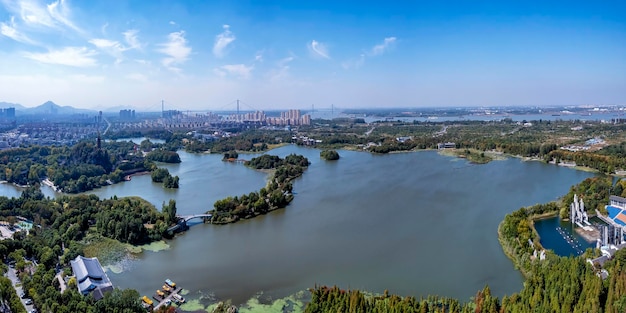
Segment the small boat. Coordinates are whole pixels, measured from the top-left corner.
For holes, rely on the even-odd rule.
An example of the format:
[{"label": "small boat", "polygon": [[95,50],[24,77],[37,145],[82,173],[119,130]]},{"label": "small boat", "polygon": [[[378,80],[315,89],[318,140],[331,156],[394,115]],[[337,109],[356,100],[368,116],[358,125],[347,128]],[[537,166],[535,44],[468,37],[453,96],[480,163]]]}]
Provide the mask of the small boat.
[{"label": "small boat", "polygon": [[173,294],[173,296],[171,296],[175,299],[174,300],[180,303],[184,303],[185,301],[185,299],[180,295],[176,293],[177,294]]},{"label": "small boat", "polygon": [[173,288],[176,288],[176,284],[172,281],[170,279],[166,279],[165,282],[167,285]]},{"label": "small boat", "polygon": [[163,285],[162,288],[163,291],[168,293],[172,292],[173,289],[167,285]]},{"label": "small boat", "polygon": [[144,303],[149,306],[152,306],[153,305],[153,301],[146,296],[143,296],[142,299],[143,303]]},{"label": "small boat", "polygon": [[157,290],[156,293],[157,295],[161,297],[165,297],[165,293],[161,290]]}]

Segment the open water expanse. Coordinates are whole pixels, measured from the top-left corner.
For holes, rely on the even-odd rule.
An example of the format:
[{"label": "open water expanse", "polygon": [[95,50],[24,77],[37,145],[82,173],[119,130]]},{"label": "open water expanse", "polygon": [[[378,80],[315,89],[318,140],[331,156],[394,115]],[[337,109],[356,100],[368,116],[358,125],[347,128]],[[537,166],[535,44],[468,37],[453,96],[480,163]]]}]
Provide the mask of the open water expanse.
[{"label": "open water expanse", "polygon": [[[319,150],[289,145],[268,152],[283,157],[291,153],[306,155],[313,164],[294,184],[295,199],[288,207],[254,219],[223,226],[197,223],[188,231],[167,242],[170,249],[155,252],[147,251],[124,263],[122,273],[108,273],[115,286],[134,289],[150,297],[168,277],[189,291],[188,299],[230,299],[237,304],[260,294],[262,299],[277,299],[320,284],[362,289],[379,293],[385,290],[402,295],[424,296],[431,294],[455,297],[465,301],[488,283],[495,295],[511,294],[522,289],[522,277],[503,253],[497,239],[497,227],[504,215],[521,207],[553,200],[566,193],[569,187],[594,174],[562,167],[512,158],[483,165],[472,165],[465,160],[439,155],[436,151],[375,155],[366,152],[340,151],[341,159],[333,163],[319,159]],[[92,192],[101,197],[140,195],[159,207],[172,198],[176,200],[179,214],[202,213],[210,209],[216,200],[258,190],[265,185],[267,174],[247,168],[242,164],[222,162],[221,155],[179,153],[183,163],[166,166],[172,174],[180,176],[180,190],[164,190],[161,184],[152,183],[149,175],[131,177],[132,181],[106,187]],[[19,196],[19,189],[3,183],[0,190],[3,195]],[[44,187],[45,194],[54,196],[50,188]],[[249,159],[256,155],[244,155],[240,158]]]}]

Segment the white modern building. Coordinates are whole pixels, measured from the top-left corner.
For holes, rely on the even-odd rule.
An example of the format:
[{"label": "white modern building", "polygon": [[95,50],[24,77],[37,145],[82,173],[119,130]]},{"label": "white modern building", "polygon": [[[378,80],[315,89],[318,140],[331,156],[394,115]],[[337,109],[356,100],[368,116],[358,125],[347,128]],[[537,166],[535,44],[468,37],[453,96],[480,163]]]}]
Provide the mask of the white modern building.
[{"label": "white modern building", "polygon": [[81,294],[86,295],[91,293],[94,299],[98,300],[104,297],[105,292],[113,290],[113,286],[97,258],[89,258],[81,256],[78,256],[70,262],[72,269],[77,281],[78,290]]}]

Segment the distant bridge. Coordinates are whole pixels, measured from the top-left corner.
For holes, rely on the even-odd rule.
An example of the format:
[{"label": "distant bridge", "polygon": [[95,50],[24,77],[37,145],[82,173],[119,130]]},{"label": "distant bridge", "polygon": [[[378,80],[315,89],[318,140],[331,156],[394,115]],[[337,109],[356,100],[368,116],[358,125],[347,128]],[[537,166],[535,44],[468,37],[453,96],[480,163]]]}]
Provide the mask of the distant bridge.
[{"label": "distant bridge", "polygon": [[189,226],[188,227],[187,222],[193,219],[200,218],[204,221],[210,220],[212,218],[212,214],[195,214],[193,215],[178,215],[176,216],[178,220],[177,224],[168,228],[167,231],[168,233],[172,234],[177,231],[182,231],[187,230]]},{"label": "distant bridge", "polygon": [[192,215],[188,215],[180,216],[182,215],[177,215],[177,218],[180,220],[178,221],[183,220],[185,223],[192,219],[199,218],[208,219],[212,218],[212,214],[196,214]]}]

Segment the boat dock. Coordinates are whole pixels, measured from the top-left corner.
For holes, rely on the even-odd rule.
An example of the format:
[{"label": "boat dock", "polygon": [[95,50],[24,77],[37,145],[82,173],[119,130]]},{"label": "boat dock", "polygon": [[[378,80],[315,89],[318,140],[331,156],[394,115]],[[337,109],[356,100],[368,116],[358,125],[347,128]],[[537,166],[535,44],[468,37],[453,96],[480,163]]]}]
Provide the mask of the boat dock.
[{"label": "boat dock", "polygon": [[564,229],[560,227],[555,227],[558,232],[569,245],[573,248],[577,255],[580,255],[585,251],[581,250],[582,246],[574,236],[570,234]]},{"label": "boat dock", "polygon": [[158,289],[152,297],[154,299],[158,302],[155,306],[153,302],[145,296],[142,299],[144,306],[149,312],[156,311],[162,306],[169,306],[174,303],[179,305],[185,302],[185,300],[180,294],[183,288],[179,286],[176,286],[176,284],[170,280],[166,279],[162,289]]},{"label": "boat dock", "polygon": [[160,307],[165,305],[166,306],[171,303],[177,303],[177,302],[174,297],[175,293],[177,296],[182,291],[182,287],[178,287],[175,289],[170,293],[165,295],[165,297],[162,297],[157,294],[153,295],[153,298],[159,302],[154,308],[153,310],[155,311],[159,309]]}]

